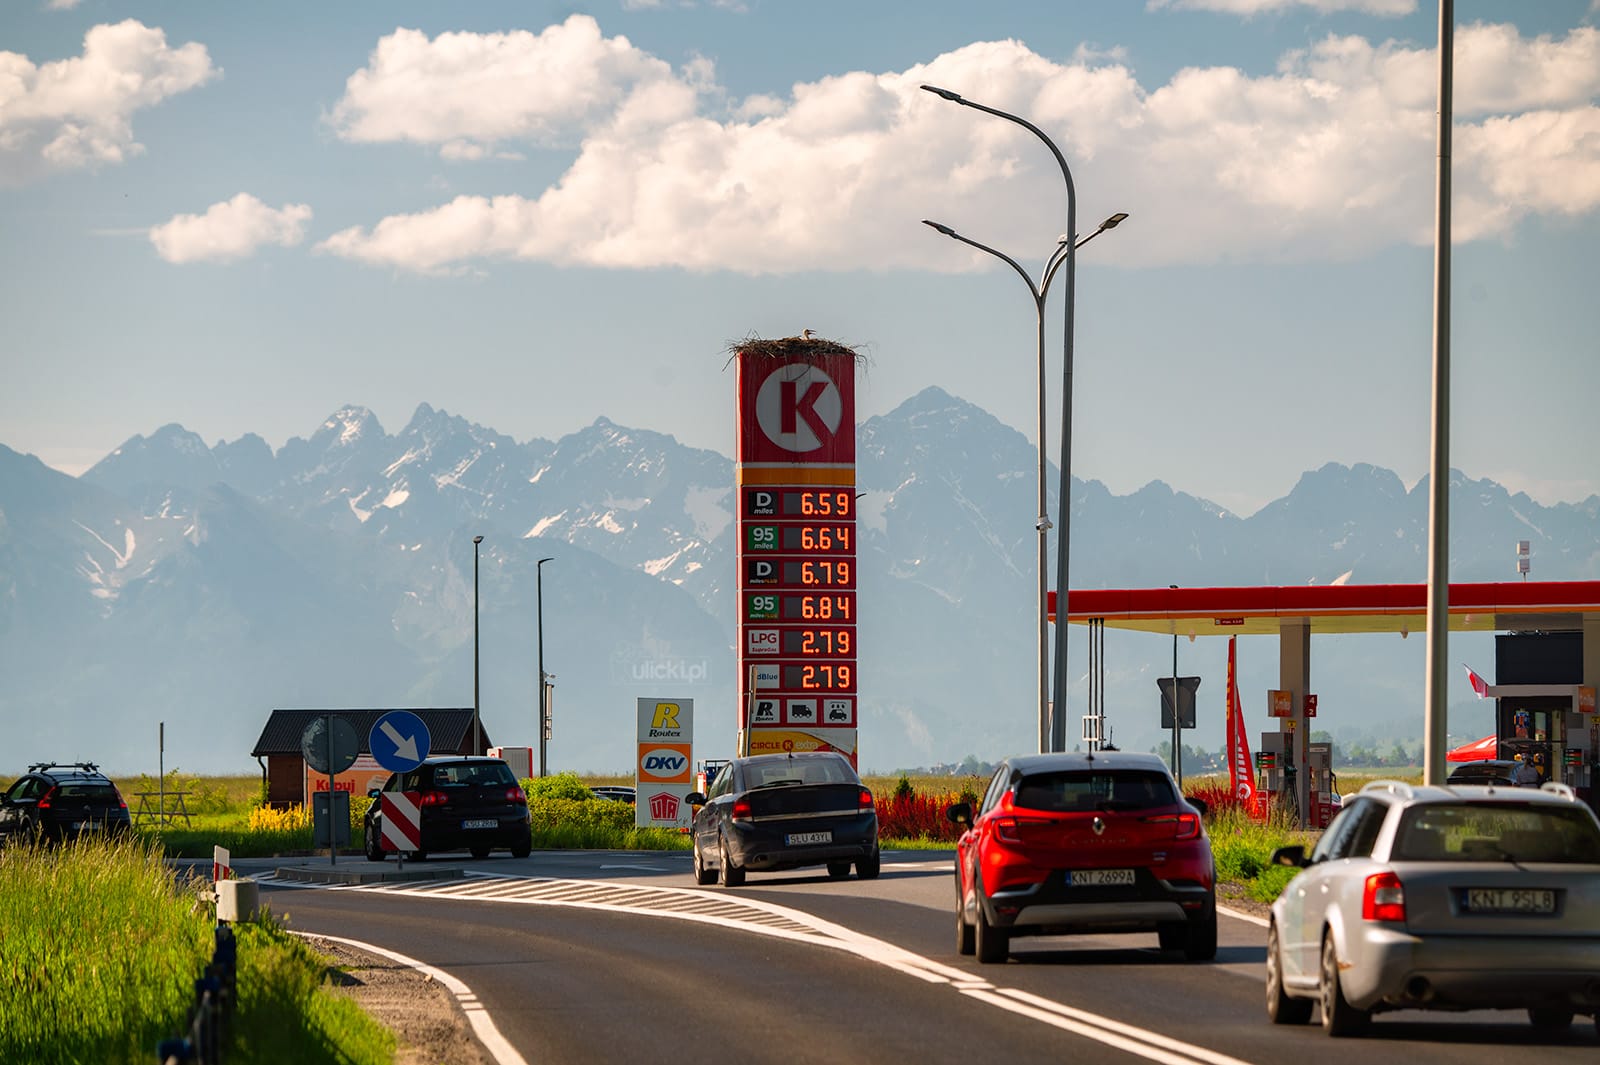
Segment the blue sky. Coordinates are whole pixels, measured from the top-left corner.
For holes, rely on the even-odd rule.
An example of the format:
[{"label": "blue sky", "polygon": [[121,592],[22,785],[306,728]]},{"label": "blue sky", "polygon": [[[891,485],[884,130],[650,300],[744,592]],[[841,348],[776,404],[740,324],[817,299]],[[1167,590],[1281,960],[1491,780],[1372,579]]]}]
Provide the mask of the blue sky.
[{"label": "blue sky", "polygon": [[[1035,435],[1034,309],[1016,275],[918,224],[933,217],[1038,269],[1065,228],[1063,182],[1045,147],[1011,124],[917,91],[927,81],[1032,119],[1058,142],[1074,171],[1080,233],[1115,210],[1132,217],[1082,250],[1077,278],[1073,473],[1125,494],[1156,478],[1247,515],[1326,461],[1377,463],[1412,483],[1429,467],[1436,7],[1403,0],[1126,0],[1024,3],[705,2],[277,4],[14,0],[0,9],[1,443],[77,473],[132,436],[178,421],[213,442],[255,431],[276,448],[348,403],[370,407],[391,433],[424,401],[521,439],[558,437],[604,416],[732,455],[733,382],[724,349],[739,337],[815,333],[863,347],[872,364],[857,386],[860,417],[884,412],[934,384]],[[1591,0],[1516,4],[1457,2],[1452,465],[1552,504],[1600,493],[1600,322],[1591,261],[1600,233],[1600,16]],[[1060,382],[1061,291],[1049,308],[1050,382]],[[1049,450],[1058,449],[1058,394],[1050,394]]]}]

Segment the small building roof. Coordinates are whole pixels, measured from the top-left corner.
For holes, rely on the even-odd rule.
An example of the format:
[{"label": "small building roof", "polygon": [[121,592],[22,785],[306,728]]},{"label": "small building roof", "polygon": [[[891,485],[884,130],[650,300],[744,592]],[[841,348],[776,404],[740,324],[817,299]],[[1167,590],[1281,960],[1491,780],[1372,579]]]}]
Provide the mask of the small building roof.
[{"label": "small building roof", "polygon": [[[273,709],[251,754],[252,758],[273,755],[302,755],[301,740],[306,727],[314,720],[329,715],[343,718],[354,728],[359,738],[359,753],[370,753],[368,737],[376,722],[393,708],[380,709]],[[468,708],[407,709],[421,719],[429,733],[431,750],[448,753],[458,751],[465,745],[473,729],[474,709]],[[493,744],[479,721],[484,750]]]}]

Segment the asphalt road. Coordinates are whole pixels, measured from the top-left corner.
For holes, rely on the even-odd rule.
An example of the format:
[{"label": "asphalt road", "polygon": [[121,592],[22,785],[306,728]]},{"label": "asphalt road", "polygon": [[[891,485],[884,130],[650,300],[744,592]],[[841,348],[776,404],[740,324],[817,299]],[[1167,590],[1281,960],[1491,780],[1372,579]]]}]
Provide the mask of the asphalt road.
[{"label": "asphalt road", "polygon": [[425,961],[468,984],[503,1035],[528,1064],[686,1060],[685,1054],[741,1062],[1159,1061],[1179,1065],[1388,1062],[1501,1065],[1508,1057],[1549,1063],[1594,1061],[1599,1043],[1593,1023],[1581,1017],[1567,1033],[1539,1036],[1519,1013],[1383,1014],[1361,1040],[1330,1040],[1317,1028],[1269,1025],[1263,1007],[1264,927],[1223,915],[1216,962],[1196,965],[1157,951],[1154,935],[1019,940],[1008,965],[984,966],[954,953],[953,882],[948,852],[887,853],[878,881],[830,881],[817,870],[752,876],[739,890],[694,887],[686,854],[542,852],[527,859],[429,859],[428,867],[465,866],[465,879],[354,888],[263,888],[263,898],[292,929],[357,939]]}]

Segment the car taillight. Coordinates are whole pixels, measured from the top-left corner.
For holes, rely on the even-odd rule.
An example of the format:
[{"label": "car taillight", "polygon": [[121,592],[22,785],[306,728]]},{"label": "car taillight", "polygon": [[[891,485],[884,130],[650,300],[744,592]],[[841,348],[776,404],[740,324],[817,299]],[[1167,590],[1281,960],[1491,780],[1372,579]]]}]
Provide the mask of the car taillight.
[{"label": "car taillight", "polygon": [[863,787],[860,789],[858,797],[858,807],[864,810],[875,808],[874,798],[869,789]]},{"label": "car taillight", "polygon": [[508,787],[505,796],[506,801],[516,804],[526,804],[527,798],[526,794],[520,786]]},{"label": "car taillight", "polygon": [[1365,881],[1362,906],[1363,920],[1404,923],[1406,919],[1404,888],[1397,874],[1390,871],[1369,875]]},{"label": "car taillight", "polygon": [[750,802],[746,799],[738,799],[733,803],[731,815],[731,819],[734,821],[751,820],[752,816],[752,810]]},{"label": "car taillight", "polygon": [[37,804],[37,809],[50,809],[54,798],[57,794],[59,790],[59,786],[53,786],[41,797]]},{"label": "car taillight", "polygon": [[419,806],[440,806],[444,805],[449,801],[446,792],[435,790],[420,792],[418,803]]},{"label": "car taillight", "polygon": [[1014,817],[1000,817],[993,821],[995,835],[1003,841],[1016,843],[1021,842],[1020,831],[1020,821]]},{"label": "car taillight", "polygon": [[1201,821],[1199,815],[1194,813],[1178,813],[1152,816],[1144,819],[1145,823],[1158,824],[1169,823],[1173,825],[1175,833],[1174,838],[1178,840],[1196,839],[1200,834]]}]

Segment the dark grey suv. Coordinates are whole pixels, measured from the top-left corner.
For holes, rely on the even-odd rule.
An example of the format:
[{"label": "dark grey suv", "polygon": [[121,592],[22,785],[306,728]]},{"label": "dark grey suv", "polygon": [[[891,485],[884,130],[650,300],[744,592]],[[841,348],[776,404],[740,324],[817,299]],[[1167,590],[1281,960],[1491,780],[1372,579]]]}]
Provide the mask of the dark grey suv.
[{"label": "dark grey suv", "polygon": [[434,851],[467,850],[476,858],[486,857],[492,849],[508,848],[514,857],[527,857],[531,852],[531,820],[526,795],[508,764],[500,758],[464,756],[438,756],[429,758],[410,772],[392,774],[383,788],[368,792],[374,800],[364,819],[367,859],[381,862],[387,855],[380,842],[383,829],[380,796],[386,792],[411,793],[420,816],[420,847],[410,850],[406,856],[419,861]]},{"label": "dark grey suv", "polygon": [[36,838],[49,842],[56,842],[90,832],[127,832],[132,827],[128,807],[112,781],[100,772],[93,762],[63,764],[35,763],[0,796],[0,842]]}]

